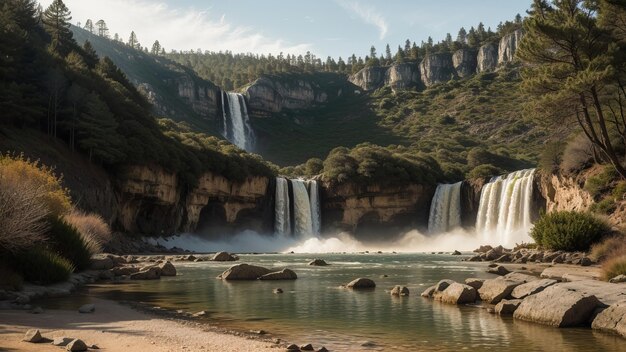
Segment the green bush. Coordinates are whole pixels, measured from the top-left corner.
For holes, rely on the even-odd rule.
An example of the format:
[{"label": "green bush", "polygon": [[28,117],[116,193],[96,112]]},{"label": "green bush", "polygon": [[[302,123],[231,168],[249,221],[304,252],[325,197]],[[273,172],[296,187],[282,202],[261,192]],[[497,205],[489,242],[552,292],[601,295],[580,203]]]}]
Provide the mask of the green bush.
[{"label": "green bush", "polygon": [[610,233],[610,227],[603,221],[588,213],[583,213],[567,211],[550,213],[542,216],[535,224],[531,232],[531,236],[537,244],[544,248],[555,250],[578,251],[585,251],[589,249],[591,245],[600,241],[606,235]]},{"label": "green bush", "polygon": [[59,218],[51,218],[50,221],[49,239],[54,249],[73,264],[78,271],[86,269],[90,266],[90,261],[92,254],[92,249],[89,243],[87,243],[78,230],[64,220]]},{"label": "green bush", "polygon": [[592,196],[596,197],[606,190],[610,185],[612,181],[619,177],[617,172],[612,165],[607,165],[602,172],[594,176],[588,178],[585,183],[584,189],[589,192]]},{"label": "green bush", "polygon": [[591,211],[595,213],[602,214],[609,214],[613,212],[616,208],[616,204],[614,198],[612,197],[608,197],[598,202],[591,205],[590,210]]},{"label": "green bush", "polygon": [[23,276],[26,281],[41,284],[50,284],[67,280],[72,272],[74,271],[74,267],[70,261],[56,253],[41,247],[36,247],[26,251],[15,255],[14,262],[15,267]]},{"label": "green bush", "polygon": [[468,177],[468,178],[472,179],[481,178],[485,178],[494,176],[498,175],[502,173],[502,170],[495,166],[490,164],[484,164],[477,166],[469,172]]}]

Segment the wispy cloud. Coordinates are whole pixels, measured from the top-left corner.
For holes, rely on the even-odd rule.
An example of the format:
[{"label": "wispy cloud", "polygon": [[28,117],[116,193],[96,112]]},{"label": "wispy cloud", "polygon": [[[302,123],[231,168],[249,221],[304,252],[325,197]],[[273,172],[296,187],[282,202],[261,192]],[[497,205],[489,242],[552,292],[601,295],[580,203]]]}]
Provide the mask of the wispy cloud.
[{"label": "wispy cloud", "polygon": [[[279,38],[271,38],[251,27],[232,24],[227,20],[225,15],[211,13],[210,9],[206,10],[199,10],[191,8],[178,8],[172,7],[162,1],[136,0],[65,0],[66,4],[72,13],[73,23],[79,22],[83,23],[89,18],[95,22],[100,19],[104,19],[112,35],[117,32],[124,39],[128,38],[131,31],[135,31],[141,44],[150,47],[154,41],[158,40],[165,49],[187,50],[200,48],[204,50],[215,51],[223,51],[265,53],[303,53],[312,48],[310,43],[291,43]],[[44,8],[50,4],[53,0],[39,0]]]},{"label": "wispy cloud", "polygon": [[352,14],[358,17],[366,23],[374,26],[378,28],[379,32],[379,39],[384,39],[388,31],[388,24],[385,18],[379,14],[377,10],[373,6],[365,5],[361,4],[356,1],[352,0],[337,0],[338,4],[348,11]]}]

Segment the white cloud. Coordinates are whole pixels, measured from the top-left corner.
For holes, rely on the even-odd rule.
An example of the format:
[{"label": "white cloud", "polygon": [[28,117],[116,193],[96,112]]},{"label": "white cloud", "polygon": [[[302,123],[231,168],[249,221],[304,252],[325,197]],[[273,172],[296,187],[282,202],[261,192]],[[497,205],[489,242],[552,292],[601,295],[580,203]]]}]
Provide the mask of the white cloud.
[{"label": "white cloud", "polygon": [[[129,36],[131,31],[135,31],[140,42],[144,46],[150,47],[156,39],[169,51],[171,49],[182,50],[199,49],[213,51],[223,51],[228,50],[238,53],[250,52],[257,53],[304,53],[312,48],[310,43],[291,44],[279,38],[270,38],[251,27],[236,25],[229,23],[224,14],[215,14],[207,10],[200,11],[192,8],[174,8],[161,1],[137,0],[65,0],[66,4],[72,13],[72,23],[83,23],[90,18],[95,22],[101,18],[105,21],[112,35],[117,32],[125,41]],[[45,9],[53,0],[41,0],[40,2]]]},{"label": "white cloud", "polygon": [[374,7],[360,4],[356,1],[338,0],[338,4],[342,6],[342,7],[358,17],[365,22],[378,28],[379,32],[379,39],[384,39],[388,31],[388,24],[385,18],[379,14],[377,10]]}]

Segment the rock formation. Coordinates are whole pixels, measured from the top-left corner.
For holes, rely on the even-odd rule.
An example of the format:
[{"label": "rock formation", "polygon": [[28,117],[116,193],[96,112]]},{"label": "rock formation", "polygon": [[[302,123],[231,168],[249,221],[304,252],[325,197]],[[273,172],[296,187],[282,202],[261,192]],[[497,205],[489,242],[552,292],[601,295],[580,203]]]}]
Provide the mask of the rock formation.
[{"label": "rock formation", "polygon": [[388,68],[385,74],[384,84],[388,86],[393,90],[412,88],[416,87],[421,84],[419,68],[415,63],[404,63],[400,64],[394,64]]},{"label": "rock formation", "polygon": [[502,37],[499,44],[498,53],[498,65],[504,65],[511,62],[515,59],[515,53],[518,47],[523,35],[522,29],[518,29]]},{"label": "rock formation", "polygon": [[452,55],[453,66],[456,72],[459,77],[467,77],[476,73],[477,65],[477,54],[474,50],[468,49],[459,49]]},{"label": "rock formation", "polygon": [[480,47],[478,51],[477,64],[477,72],[490,72],[495,71],[498,63],[498,48],[495,44],[489,43]]},{"label": "rock formation", "polygon": [[372,66],[374,67],[365,67],[349,77],[349,81],[355,85],[366,91],[374,90],[381,87],[385,80],[388,68],[386,67]]},{"label": "rock formation", "polygon": [[[279,112],[285,109],[300,109],[309,108],[318,104],[327,102],[329,98],[329,93],[322,89],[312,81],[298,78],[299,79],[289,80],[285,78],[277,79],[265,76],[263,76],[247,87],[245,91],[245,95],[247,99],[249,112],[258,117],[266,114]],[[340,94],[339,91],[334,91],[335,95]]]},{"label": "rock formation", "polygon": [[454,70],[452,58],[449,53],[438,53],[434,54],[430,54],[425,57],[420,64],[420,71],[423,83],[427,87],[437,83],[446,82],[457,77],[456,71]]}]

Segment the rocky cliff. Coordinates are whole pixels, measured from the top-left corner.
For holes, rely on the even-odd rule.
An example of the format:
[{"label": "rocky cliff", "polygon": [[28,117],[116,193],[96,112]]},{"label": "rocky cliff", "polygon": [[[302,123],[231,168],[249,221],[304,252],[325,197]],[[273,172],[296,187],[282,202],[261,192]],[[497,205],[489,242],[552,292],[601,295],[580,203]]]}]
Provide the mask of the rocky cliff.
[{"label": "rocky cliff", "polygon": [[349,81],[355,85],[366,91],[374,90],[380,88],[384,84],[386,75],[387,75],[388,67],[383,67],[375,66],[373,67],[365,67],[349,77]]},{"label": "rocky cliff", "polygon": [[386,70],[384,84],[390,87],[394,90],[411,88],[419,86],[421,82],[419,68],[415,63],[404,63],[400,64],[396,64],[391,66]]},{"label": "rocky cliff", "polygon": [[459,77],[466,77],[472,75],[476,73],[477,65],[477,54],[474,50],[468,49],[460,49],[453,54],[452,59],[454,69]]},{"label": "rocky cliff", "polygon": [[495,70],[497,66],[498,62],[498,47],[494,44],[490,43],[484,45],[480,47],[478,51],[477,62],[477,72],[491,72]]},{"label": "rocky cliff", "polygon": [[353,232],[358,239],[369,241],[377,241],[387,240],[394,236],[400,235],[405,231],[417,228],[423,229],[427,227],[430,203],[436,187],[413,184],[403,187],[381,187],[376,185],[360,186],[353,184],[344,184],[339,186],[323,185],[322,190],[322,215],[324,230],[329,231],[337,230]]},{"label": "rocky cliff", "polygon": [[539,189],[545,201],[546,212],[559,211],[587,211],[594,202],[593,197],[588,192],[583,189],[584,185],[584,177],[575,178],[558,174],[541,174],[539,181]]},{"label": "rocky cliff", "polygon": [[196,79],[188,75],[184,75],[170,81],[167,83],[177,88],[178,96],[186,101],[191,106],[194,111],[205,119],[214,119],[221,114],[221,101],[220,96],[221,90],[216,86],[210,82],[204,80]]},{"label": "rocky cliff", "polygon": [[427,87],[437,83],[446,82],[457,77],[457,75],[453,65],[451,53],[438,53],[436,54],[430,54],[425,57],[420,64],[420,71],[423,83]]},{"label": "rocky cliff", "polygon": [[522,29],[518,29],[513,32],[508,34],[501,38],[498,49],[498,65],[504,65],[511,62],[515,59],[515,53],[518,47],[523,35]]}]

